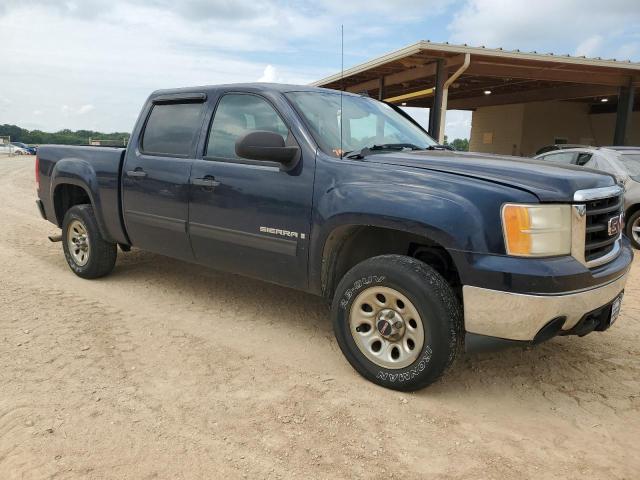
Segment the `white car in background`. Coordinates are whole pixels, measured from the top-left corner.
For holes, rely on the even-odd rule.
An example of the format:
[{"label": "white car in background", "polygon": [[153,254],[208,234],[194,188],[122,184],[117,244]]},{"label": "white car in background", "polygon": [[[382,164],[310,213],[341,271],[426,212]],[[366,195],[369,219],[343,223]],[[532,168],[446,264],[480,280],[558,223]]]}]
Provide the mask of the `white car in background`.
[{"label": "white car in background", "polygon": [[533,158],[563,164],[571,164],[599,170],[612,174],[617,178],[619,184],[624,185],[625,189],[625,232],[636,249],[640,249],[640,147],[578,147],[567,149],[549,151],[536,156]]},{"label": "white car in background", "polygon": [[0,154],[10,155],[30,155],[31,153],[27,150],[21,147],[11,144],[4,143],[0,145]]}]

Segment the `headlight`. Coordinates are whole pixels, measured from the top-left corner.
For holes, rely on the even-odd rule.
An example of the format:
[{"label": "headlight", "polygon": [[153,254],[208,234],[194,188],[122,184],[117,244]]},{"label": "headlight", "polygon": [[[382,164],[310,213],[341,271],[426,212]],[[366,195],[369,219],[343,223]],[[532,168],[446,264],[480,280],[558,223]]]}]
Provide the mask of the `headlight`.
[{"label": "headlight", "polygon": [[545,205],[505,204],[502,208],[502,224],[506,250],[509,255],[533,257],[569,255],[571,251],[571,205]]}]

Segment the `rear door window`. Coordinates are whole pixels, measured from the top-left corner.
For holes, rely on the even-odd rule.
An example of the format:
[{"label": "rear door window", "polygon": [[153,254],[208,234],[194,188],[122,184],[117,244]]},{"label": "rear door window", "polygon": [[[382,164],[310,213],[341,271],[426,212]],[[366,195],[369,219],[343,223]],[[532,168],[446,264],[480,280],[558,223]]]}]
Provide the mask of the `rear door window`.
[{"label": "rear door window", "polygon": [[155,104],[148,119],[142,139],[142,151],[149,154],[187,156],[191,153],[192,146],[201,126],[202,118],[203,103],[174,103],[170,104]]}]

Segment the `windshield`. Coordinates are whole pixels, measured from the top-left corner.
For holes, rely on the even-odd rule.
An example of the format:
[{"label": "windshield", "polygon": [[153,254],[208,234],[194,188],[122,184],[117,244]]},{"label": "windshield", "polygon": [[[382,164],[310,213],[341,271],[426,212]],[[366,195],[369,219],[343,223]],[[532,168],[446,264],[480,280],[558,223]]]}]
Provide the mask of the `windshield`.
[{"label": "windshield", "polygon": [[632,154],[623,154],[619,156],[620,160],[627,172],[630,177],[636,181],[640,181],[640,153],[634,153]]},{"label": "windshield", "polygon": [[[340,93],[308,92],[291,92],[286,94],[305,119],[321,149],[326,153],[337,157],[350,152],[373,146],[406,146],[423,149],[437,143],[423,131],[388,105],[370,98],[351,95],[342,95],[342,117],[341,113],[341,97]],[[343,125],[342,130],[342,152],[341,147],[340,129],[341,120]]]}]

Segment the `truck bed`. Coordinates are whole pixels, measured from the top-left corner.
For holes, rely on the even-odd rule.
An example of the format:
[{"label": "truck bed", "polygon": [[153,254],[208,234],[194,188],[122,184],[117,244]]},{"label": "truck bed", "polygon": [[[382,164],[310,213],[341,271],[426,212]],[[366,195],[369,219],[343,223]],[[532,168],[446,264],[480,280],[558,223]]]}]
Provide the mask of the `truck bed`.
[{"label": "truck bed", "polygon": [[56,190],[60,184],[83,185],[82,179],[91,178],[96,179],[95,183],[84,189],[91,200],[101,229],[107,239],[120,243],[127,243],[127,239],[121,218],[120,176],[126,148],[86,146],[43,145],[38,150],[38,167],[40,175],[39,195],[42,200],[46,219],[61,227],[62,219],[56,212],[56,202],[60,202],[60,195],[56,196]]}]

